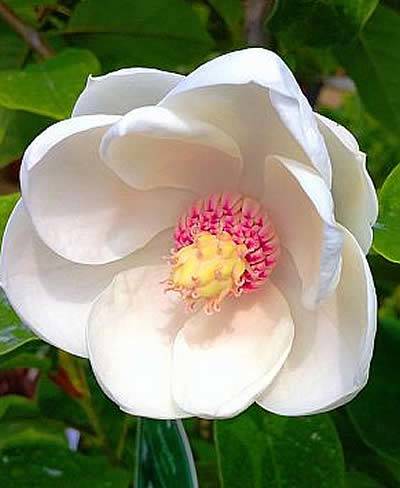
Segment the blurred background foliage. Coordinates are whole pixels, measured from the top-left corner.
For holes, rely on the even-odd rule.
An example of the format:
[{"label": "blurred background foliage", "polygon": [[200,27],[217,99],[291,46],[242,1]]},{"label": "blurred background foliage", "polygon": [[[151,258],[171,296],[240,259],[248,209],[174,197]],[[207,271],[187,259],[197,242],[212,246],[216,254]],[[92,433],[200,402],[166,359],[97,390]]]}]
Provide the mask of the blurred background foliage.
[{"label": "blurred background foliage", "polygon": [[[400,272],[400,170],[400,48],[400,1],[394,0],[169,0],[0,0],[0,194],[0,234],[18,197],[18,172],[21,155],[31,140],[47,126],[70,115],[71,109],[89,74],[99,74],[128,66],[147,66],[187,73],[201,63],[222,53],[250,45],[264,45],[278,52],[290,65],[314,108],[351,129],[368,157],[368,168],[380,193],[380,217],[375,229],[374,249],[369,256],[379,296],[379,329],[369,385],[352,403],[331,413],[304,418],[287,418],[268,414],[255,407],[229,421],[188,420],[183,423],[190,440],[200,487],[253,488],[386,488],[400,487]],[[47,346],[26,329],[12,310],[4,295],[0,295],[0,486],[4,488],[43,487],[129,487],[196,487],[193,461],[181,423],[140,420],[122,413],[100,391],[86,362]]]}]

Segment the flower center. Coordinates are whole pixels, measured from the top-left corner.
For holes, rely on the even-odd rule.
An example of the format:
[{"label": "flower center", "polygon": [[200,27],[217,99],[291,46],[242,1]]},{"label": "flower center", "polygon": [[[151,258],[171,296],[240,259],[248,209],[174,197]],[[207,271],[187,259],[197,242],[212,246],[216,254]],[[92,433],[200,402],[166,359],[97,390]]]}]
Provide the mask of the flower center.
[{"label": "flower center", "polygon": [[198,304],[202,305],[206,313],[212,313],[220,310],[220,305],[224,298],[231,296],[239,297],[243,293],[258,289],[267,279],[275,266],[279,253],[279,243],[269,217],[257,201],[238,194],[219,193],[197,201],[181,218],[174,232],[175,247],[169,260],[171,264],[171,272],[167,284],[167,290],[172,290],[180,293],[189,310],[194,310]]}]

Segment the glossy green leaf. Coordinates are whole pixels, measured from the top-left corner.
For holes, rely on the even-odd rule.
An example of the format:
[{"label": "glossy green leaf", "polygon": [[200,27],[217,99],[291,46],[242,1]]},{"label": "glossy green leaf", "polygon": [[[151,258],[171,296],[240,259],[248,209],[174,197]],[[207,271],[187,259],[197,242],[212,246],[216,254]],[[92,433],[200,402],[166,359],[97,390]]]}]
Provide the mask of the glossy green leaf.
[{"label": "glossy green leaf", "polygon": [[294,2],[289,0],[282,0],[278,3],[278,7],[268,27],[277,35],[300,45],[320,48],[345,43],[356,37],[378,4],[379,0],[300,0]]},{"label": "glossy green leaf", "polygon": [[[9,353],[26,344],[38,339],[33,333],[24,326],[22,322],[12,309],[3,291],[0,288],[0,356]],[[13,194],[0,197],[0,240],[1,240],[10,214],[20,196],[19,194]]]},{"label": "glossy green leaf", "polygon": [[355,81],[362,100],[367,110],[390,130],[396,133],[400,130],[400,51],[392,47],[400,45],[400,14],[386,7],[379,6],[371,17],[357,40],[337,52],[339,58],[348,73]]},{"label": "glossy green leaf", "polygon": [[395,262],[400,262],[400,163],[390,174],[384,183],[379,193],[379,216],[377,224],[375,225],[374,244],[374,249],[388,259]]},{"label": "glossy green leaf", "polygon": [[184,67],[200,62],[209,51],[213,43],[199,17],[187,2],[182,0],[151,0],[135,2],[128,0],[114,0],[111,10],[108,0],[88,0],[78,4],[70,20],[66,32],[70,41],[75,44],[93,51],[99,58],[105,71],[128,66],[150,66],[176,70],[180,66]]},{"label": "glossy green leaf", "polygon": [[0,196],[0,241],[2,240],[3,234],[10,215],[12,211],[20,197],[20,193],[15,193],[10,195]]},{"label": "glossy green leaf", "polygon": [[390,487],[397,485],[396,479],[386,465],[388,461],[380,456],[363,441],[350,418],[346,406],[333,411],[330,415],[335,422],[336,427],[344,453],[347,470],[346,477],[346,487],[352,481],[355,488],[363,482],[379,480],[382,484],[382,488],[387,486]]},{"label": "glossy green leaf", "polygon": [[129,473],[117,467],[111,466],[105,458],[96,456],[86,456],[69,450],[65,448],[52,445],[53,446],[38,446],[14,448],[3,452],[0,458],[0,487],[5,488],[109,488],[127,488],[129,484]]},{"label": "glossy green leaf", "polygon": [[221,476],[224,487],[235,488],[249,487],[256,488],[300,488],[304,487],[339,488],[344,486],[344,465],[342,449],[334,426],[328,415],[294,418],[272,415],[257,407],[252,407],[235,419],[229,420],[217,421],[216,436]]},{"label": "glossy green leaf", "polygon": [[381,455],[387,457],[400,465],[400,422],[399,411],[400,383],[398,379],[398,372],[400,368],[400,320],[386,319],[380,322],[376,342],[370,377],[368,384],[358,397],[350,403],[347,409],[354,424],[365,443]]},{"label": "glossy green leaf", "polygon": [[88,74],[99,72],[99,64],[95,56],[90,51],[79,49],[67,49],[55,57],[38,64],[32,64],[22,71],[0,71],[0,106],[15,110],[22,110],[58,119],[64,118],[70,115],[71,110],[76,99],[84,87]]},{"label": "glossy green leaf", "polygon": [[135,488],[147,488],[154,487],[167,488],[175,486],[181,488],[196,488],[198,485],[196,473],[191,450],[181,421],[140,419],[138,423],[137,442],[137,456]]},{"label": "glossy green leaf", "polygon": [[30,330],[26,328],[11,307],[3,291],[0,288],[0,355],[8,353],[15,350],[15,349],[24,345],[31,341],[38,340],[38,339]]},{"label": "glossy green leaf", "polygon": [[4,166],[20,158],[31,141],[41,132],[55,120],[23,111],[14,111],[6,109],[0,107],[0,167]]}]

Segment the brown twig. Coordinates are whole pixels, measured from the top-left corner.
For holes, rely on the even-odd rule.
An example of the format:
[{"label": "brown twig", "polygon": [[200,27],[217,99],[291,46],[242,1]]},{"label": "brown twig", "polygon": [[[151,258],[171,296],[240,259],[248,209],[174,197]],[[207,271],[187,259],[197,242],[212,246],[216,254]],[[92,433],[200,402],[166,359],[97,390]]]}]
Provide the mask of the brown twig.
[{"label": "brown twig", "polygon": [[245,32],[248,46],[264,46],[266,43],[266,34],[264,28],[264,20],[266,16],[272,9],[274,5],[274,0],[245,0]]},{"label": "brown twig", "polygon": [[47,59],[55,55],[55,53],[52,48],[35,29],[23,22],[10,7],[0,0],[0,15],[16,33],[20,35],[28,45],[42,57]]}]

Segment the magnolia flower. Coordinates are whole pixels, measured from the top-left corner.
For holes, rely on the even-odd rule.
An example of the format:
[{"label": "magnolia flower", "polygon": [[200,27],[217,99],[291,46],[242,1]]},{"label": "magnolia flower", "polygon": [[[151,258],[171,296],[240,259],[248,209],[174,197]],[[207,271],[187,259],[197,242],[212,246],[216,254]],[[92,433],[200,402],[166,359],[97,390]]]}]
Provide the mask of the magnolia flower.
[{"label": "magnolia flower", "polygon": [[275,54],[262,49],[249,49],[224,55],[205,64],[186,77],[153,69],[125,69],[89,80],[69,119],[52,125],[34,140],[24,155],[21,171],[22,198],[11,215],[5,234],[1,258],[2,284],[14,309],[28,326],[44,340],[77,356],[88,357],[98,381],[108,396],[128,413],[157,418],[177,418],[195,415],[209,418],[234,416],[255,401],[268,411],[289,415],[311,414],[335,408],[354,397],[367,381],[376,326],[376,297],[372,278],[365,256],[372,242],[371,227],[377,216],[377,198],[356,140],[345,128],[313,112],[286,64]]}]

